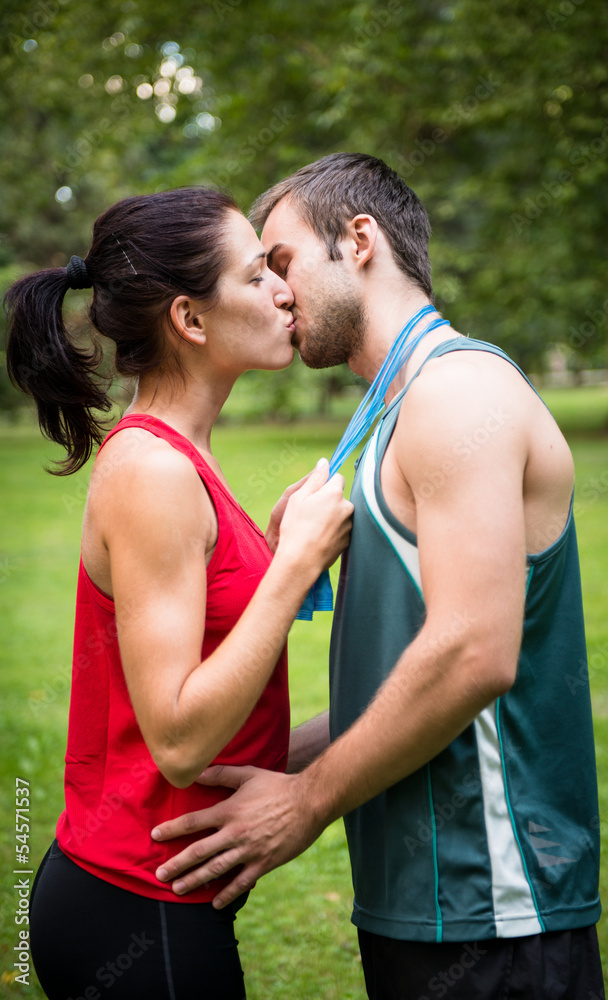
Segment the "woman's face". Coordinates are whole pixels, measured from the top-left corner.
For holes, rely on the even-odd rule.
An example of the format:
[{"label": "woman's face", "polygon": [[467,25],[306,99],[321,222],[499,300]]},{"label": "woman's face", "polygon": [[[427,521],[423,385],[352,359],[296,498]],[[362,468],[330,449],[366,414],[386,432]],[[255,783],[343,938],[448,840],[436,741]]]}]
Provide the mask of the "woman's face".
[{"label": "woman's face", "polygon": [[217,303],[205,316],[206,350],[213,355],[214,363],[228,371],[239,373],[251,369],[277,370],[287,367],[293,359],[292,337],[294,333],[293,319],[290,309],[294,297],[286,282],[267,268],[265,251],[253,228],[243,215],[236,211],[229,211],[224,231],[228,250],[228,264],[221,277],[218,286],[219,298]]}]

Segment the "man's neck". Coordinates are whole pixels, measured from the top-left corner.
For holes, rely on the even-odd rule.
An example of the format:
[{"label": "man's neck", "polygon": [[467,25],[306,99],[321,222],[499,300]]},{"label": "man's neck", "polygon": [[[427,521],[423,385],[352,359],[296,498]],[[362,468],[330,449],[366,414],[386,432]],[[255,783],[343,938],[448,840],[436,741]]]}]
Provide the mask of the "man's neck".
[{"label": "man's neck", "polygon": [[[394,340],[407,323],[423,308],[431,304],[427,296],[421,291],[414,289],[400,291],[395,295],[392,288],[386,296],[376,294],[374,302],[367,303],[367,313],[368,319],[363,346],[360,352],[349,360],[349,366],[354,373],[363,377],[371,383],[377,374]],[[447,325],[432,331],[422,339],[387,391],[385,398],[387,405],[405,385],[408,379],[437,345],[458,335]],[[409,339],[413,339],[435,318],[432,313],[423,316],[413,329]]]}]

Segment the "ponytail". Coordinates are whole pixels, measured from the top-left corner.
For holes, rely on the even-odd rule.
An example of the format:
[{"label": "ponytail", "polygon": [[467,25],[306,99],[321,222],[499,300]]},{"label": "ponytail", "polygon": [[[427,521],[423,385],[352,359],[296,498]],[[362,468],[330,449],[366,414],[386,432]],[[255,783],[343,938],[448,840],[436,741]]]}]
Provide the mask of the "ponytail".
[{"label": "ponytail", "polygon": [[219,298],[219,280],[229,261],[226,233],[228,213],[239,210],[230,195],[203,186],[130,197],[107,209],[94,223],[92,242],[85,259],[72,257],[67,267],[43,270],[20,279],[9,290],[4,298],[9,317],[7,367],[12,383],[35,399],[40,427],[47,437],[65,447],[68,456],[53,473],[64,476],[81,468],[104,437],[105,429],[94,414],[111,409],[104,382],[97,371],[101,358],[100,349],[84,350],[71,343],[62,316],[63,299],[68,288],[94,288],[89,314],[93,327],[115,344],[114,370],[123,376],[140,377],[152,373],[181,373],[180,363],[166,330],[170,305],[177,295],[184,294],[213,306]]},{"label": "ponytail", "polygon": [[56,475],[67,475],[80,469],[88,460],[95,444],[101,444],[105,431],[93,414],[93,410],[106,412],[112,407],[96,369],[101,361],[101,351],[97,347],[89,351],[78,348],[70,341],[63,319],[63,300],[68,287],[75,287],[67,268],[53,268],[25,276],[10,287],[3,300],[10,320],[6,356],[8,374],[14,385],[35,400],[39,424],[44,436],[66,448],[67,458],[57,463],[60,468],[50,470]]}]

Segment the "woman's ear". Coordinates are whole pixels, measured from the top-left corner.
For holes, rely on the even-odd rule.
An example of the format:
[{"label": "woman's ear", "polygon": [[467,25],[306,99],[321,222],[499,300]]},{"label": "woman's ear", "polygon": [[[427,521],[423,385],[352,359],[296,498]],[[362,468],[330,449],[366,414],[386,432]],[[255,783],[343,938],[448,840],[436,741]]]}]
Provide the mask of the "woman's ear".
[{"label": "woman's ear", "polygon": [[362,267],[370,261],[375,252],[378,234],[378,224],[373,216],[360,214],[351,219],[347,226],[347,235],[355,263],[357,267]]},{"label": "woman's ear", "polygon": [[171,304],[169,313],[172,326],[179,337],[195,345],[203,345],[206,341],[204,315],[200,301],[184,296],[177,296]]}]

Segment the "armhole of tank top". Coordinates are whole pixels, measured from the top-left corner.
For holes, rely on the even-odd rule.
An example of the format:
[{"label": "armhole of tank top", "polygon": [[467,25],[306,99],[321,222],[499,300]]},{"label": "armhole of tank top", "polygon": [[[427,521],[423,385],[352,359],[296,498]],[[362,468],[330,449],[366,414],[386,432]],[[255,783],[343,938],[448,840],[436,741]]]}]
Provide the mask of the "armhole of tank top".
[{"label": "armhole of tank top", "polygon": [[[99,448],[97,454],[111,438],[121,431],[132,428],[141,429],[164,441],[187,458],[192,463],[215,513],[217,528],[217,540],[211,558],[206,566],[207,584],[211,583],[224,552],[227,540],[227,518],[216,501],[213,490],[216,489],[225,501],[231,500],[238,509],[238,506],[210,467],[189,440],[158,418],[138,414],[128,415],[121,418],[104,439]],[[96,596],[106,601],[110,601],[114,610],[114,601],[96,586],[85,567],[81,557],[81,563],[87,578]],[[183,442],[186,447],[177,447],[178,442]],[[207,480],[207,475],[211,481],[211,486]]]},{"label": "armhole of tank top", "polygon": [[[532,390],[551,416],[555,420],[547,404],[526,374],[509,355],[496,345],[475,339],[463,338],[463,343],[452,347],[451,351],[466,350],[476,350],[480,352],[490,353],[510,364],[520,375]],[[546,560],[551,558],[562,546],[565,542],[573,520],[574,490],[573,488],[568,512],[564,526],[558,537],[544,549],[536,553],[526,553],[526,566],[530,569]]]},{"label": "armhole of tank top", "polygon": [[[405,395],[407,385],[401,394],[401,400],[391,413],[392,425],[387,430],[387,436],[382,448],[382,455],[379,454],[379,450],[383,427],[384,417],[378,432],[374,446],[374,470],[373,485],[374,495],[381,513],[391,527],[409,543],[417,548],[417,536],[399,520],[389,506],[382,490],[381,479],[381,472],[382,464],[391,440],[394,434],[399,414],[401,402]],[[397,399],[393,402],[398,403]]]},{"label": "armhole of tank top", "polygon": [[207,587],[211,583],[224,554],[227,540],[227,526],[225,523],[225,515],[223,511],[221,513],[217,502],[210,488],[200,470],[194,465],[199,476],[203,489],[205,490],[215,512],[217,527],[217,540],[210,560],[206,567],[207,577]]},{"label": "armhole of tank top", "polygon": [[[383,448],[382,458],[378,462],[378,446],[380,442],[381,430],[378,434],[376,445],[374,487],[377,501],[383,513],[396,529],[406,533],[405,537],[417,545],[416,535],[407,529],[395,516],[387,504],[381,489],[381,465],[395,430],[401,404],[407,391],[422,371],[428,361],[462,350],[476,351],[493,354],[510,364],[521,376],[530,387],[547,410],[551,413],[549,408],[523,370],[501,349],[491,343],[465,337],[459,337],[438,345],[422,363],[416,372],[392,402],[390,407],[384,415],[381,422],[396,408],[393,424]],[[548,559],[558,551],[565,542],[573,521],[574,490],[573,489],[568,513],[564,526],[557,539],[544,549],[537,553],[526,553],[526,564],[529,569]],[[449,345],[449,349],[442,349]]]},{"label": "armhole of tank top", "polygon": [[115,614],[115,604],[112,597],[104,592],[93,580],[87,570],[81,552],[80,559],[80,568],[85,580],[90,597],[99,606],[106,611]]},{"label": "armhole of tank top", "polygon": [[[396,427],[402,402],[409,389],[422,372],[428,362],[463,349],[467,350],[483,350],[484,348],[463,347],[465,343],[483,344],[479,341],[470,342],[468,338],[461,335],[438,344],[421,363],[404,387],[391,402],[381,420],[376,445],[374,479],[374,489],[376,500],[383,514],[392,526],[409,542],[417,547],[417,536],[398,519],[388,505],[381,488],[381,471],[382,463]],[[384,444],[381,458],[379,458],[378,448],[382,434],[382,427],[387,417],[394,420]],[[487,348],[495,347],[488,343]],[[499,355],[504,354],[498,349]],[[504,355],[506,361],[509,357]]]},{"label": "armhole of tank top", "polygon": [[574,518],[573,505],[574,507],[574,489],[571,496],[569,509],[565,524],[559,536],[549,545],[544,549],[537,553],[526,553],[526,566],[530,569],[551,558],[565,543],[572,526]]}]

